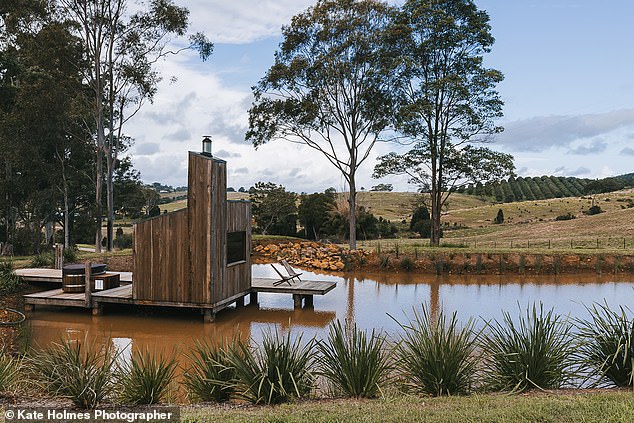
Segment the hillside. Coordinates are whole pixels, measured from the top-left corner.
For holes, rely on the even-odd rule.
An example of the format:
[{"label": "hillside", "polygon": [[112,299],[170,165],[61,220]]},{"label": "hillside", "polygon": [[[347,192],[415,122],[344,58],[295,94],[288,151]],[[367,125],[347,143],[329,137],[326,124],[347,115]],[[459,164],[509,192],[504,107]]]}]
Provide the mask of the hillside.
[{"label": "hillside", "polygon": [[554,176],[528,177],[518,177],[499,182],[470,185],[461,191],[466,194],[483,197],[490,197],[499,202],[510,202],[540,200],[557,198],[578,197],[590,192],[601,193],[618,191],[634,185],[634,173],[594,180],[585,178]]}]

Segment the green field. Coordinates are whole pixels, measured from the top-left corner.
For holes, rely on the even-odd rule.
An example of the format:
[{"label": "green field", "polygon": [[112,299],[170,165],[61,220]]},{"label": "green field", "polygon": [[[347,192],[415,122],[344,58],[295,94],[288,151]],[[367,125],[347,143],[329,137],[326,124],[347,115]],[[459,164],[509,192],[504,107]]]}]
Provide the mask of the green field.
[{"label": "green field", "polygon": [[[443,244],[494,249],[523,248],[538,249],[593,250],[599,248],[613,251],[634,249],[634,207],[629,207],[634,201],[634,188],[611,193],[595,195],[594,202],[605,212],[592,216],[584,214],[593,204],[593,197],[578,197],[506,203],[495,203],[493,199],[461,194],[453,194],[443,212],[442,221],[445,225]],[[420,200],[420,194],[409,192],[358,192],[358,203],[376,216],[382,217],[398,224],[401,229],[407,230],[413,209]],[[162,210],[173,211],[186,207],[186,201],[182,200],[160,206]],[[424,246],[427,241],[415,238],[398,240],[405,246],[412,244]],[[499,209],[503,209],[505,220],[501,225],[492,223]],[[228,193],[228,199],[248,199],[248,193]],[[568,214],[575,216],[572,220],[557,221],[556,217]],[[401,231],[400,238],[410,238],[411,233]],[[374,242],[361,243],[369,246]]]},{"label": "green field", "polygon": [[430,398],[400,395],[373,400],[352,399],[309,401],[273,406],[229,406],[193,407],[182,410],[181,417],[188,422],[309,422],[505,422],[621,422],[634,421],[634,404],[631,391],[608,391],[596,392],[570,391],[562,393],[539,393],[524,395],[512,395],[496,394],[459,397]]}]

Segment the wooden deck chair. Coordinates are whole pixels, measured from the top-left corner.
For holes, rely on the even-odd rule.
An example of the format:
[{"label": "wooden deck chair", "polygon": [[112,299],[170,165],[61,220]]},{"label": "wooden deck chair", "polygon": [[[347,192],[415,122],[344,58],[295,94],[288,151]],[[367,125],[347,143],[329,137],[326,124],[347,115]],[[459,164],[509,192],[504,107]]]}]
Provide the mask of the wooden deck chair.
[{"label": "wooden deck chair", "polygon": [[275,286],[279,285],[285,282],[292,286],[293,279],[297,278],[298,281],[302,281],[299,277],[300,273],[295,272],[285,260],[282,260],[281,263],[287,271],[288,275],[286,276],[281,273],[275,265],[271,263],[272,267],[281,279],[273,283],[274,287]]},{"label": "wooden deck chair", "polygon": [[274,282],[273,285],[276,286],[281,284],[285,282],[289,284],[290,285],[292,285],[291,280],[294,278],[290,276],[284,276],[272,262],[271,266],[279,276],[280,280]]},{"label": "wooden deck chair", "polygon": [[285,267],[286,271],[291,278],[297,278],[298,282],[301,282],[301,278],[298,276],[302,275],[302,272],[296,272],[289,264],[286,260],[281,260],[280,263]]}]

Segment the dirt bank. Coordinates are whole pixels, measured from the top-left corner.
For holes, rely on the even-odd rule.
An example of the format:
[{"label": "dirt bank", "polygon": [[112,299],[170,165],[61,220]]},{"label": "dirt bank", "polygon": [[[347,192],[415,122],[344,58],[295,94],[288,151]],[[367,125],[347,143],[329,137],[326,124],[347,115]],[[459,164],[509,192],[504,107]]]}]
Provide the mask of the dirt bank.
[{"label": "dirt bank", "polygon": [[[295,266],[306,269],[337,270],[350,270],[361,269],[369,271],[414,271],[418,273],[439,274],[549,274],[588,273],[607,274],[634,273],[634,254],[590,254],[556,253],[551,254],[537,253],[519,253],[427,252],[406,253],[393,251],[380,253],[360,250],[351,251],[344,247],[330,244],[320,244],[313,242],[298,242],[258,240],[254,246],[254,262],[269,262],[284,259]],[[315,259],[315,252],[322,252],[322,258]]]}]

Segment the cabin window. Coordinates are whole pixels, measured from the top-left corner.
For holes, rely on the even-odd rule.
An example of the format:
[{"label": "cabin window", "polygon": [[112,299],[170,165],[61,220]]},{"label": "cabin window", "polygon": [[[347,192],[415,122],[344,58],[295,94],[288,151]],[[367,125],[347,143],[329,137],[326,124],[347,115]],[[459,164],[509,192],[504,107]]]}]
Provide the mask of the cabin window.
[{"label": "cabin window", "polygon": [[240,262],[246,261],[246,231],[240,231],[238,232],[227,232],[227,265],[229,265]]}]

